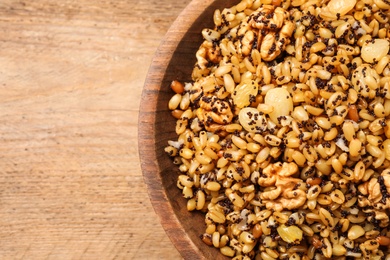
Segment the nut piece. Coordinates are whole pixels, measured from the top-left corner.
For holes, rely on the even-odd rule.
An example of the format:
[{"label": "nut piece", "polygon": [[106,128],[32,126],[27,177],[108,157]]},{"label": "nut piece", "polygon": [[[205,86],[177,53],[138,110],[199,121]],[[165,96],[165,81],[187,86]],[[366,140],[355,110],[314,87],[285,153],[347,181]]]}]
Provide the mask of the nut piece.
[{"label": "nut piece", "polygon": [[200,107],[197,111],[197,115],[199,119],[205,126],[206,130],[210,131],[210,129],[215,130],[215,125],[225,125],[231,122],[233,118],[233,114],[230,107],[230,104],[226,101],[219,99],[215,96],[211,95],[212,96],[204,96],[200,99],[199,103]]},{"label": "nut piece", "polygon": [[280,7],[276,7],[272,5],[265,5],[259,9],[252,14],[249,19],[249,25],[254,28],[259,29],[258,41],[258,45],[262,59],[266,61],[271,61],[281,54],[281,52],[285,50],[287,45],[290,43],[290,38],[292,34],[295,29],[295,23],[291,22],[289,13],[284,9]]},{"label": "nut piece", "polygon": [[202,75],[207,75],[209,72],[209,67],[208,69],[209,64],[217,64],[219,63],[221,59],[221,55],[220,53],[221,51],[219,46],[215,45],[211,42],[205,40],[200,47],[196,53],[196,57],[197,59],[195,68],[198,68],[199,71],[193,71],[192,75],[193,79],[197,79],[198,78]]},{"label": "nut piece", "polygon": [[369,194],[368,198],[372,203],[376,203],[380,201],[382,198],[382,196],[380,188],[380,184],[378,183],[378,179],[374,178],[373,178],[369,181],[368,186],[368,190]]},{"label": "nut piece", "polygon": [[260,198],[268,209],[272,209],[278,211],[285,209],[289,209],[289,210],[297,208],[303,205],[306,201],[306,193],[303,191],[295,188],[303,184],[302,179],[290,177],[298,171],[298,167],[294,162],[289,163],[285,163],[277,162],[278,163],[271,164],[264,169],[258,180],[258,185],[265,187],[273,187],[275,188],[264,192],[260,194]]},{"label": "nut piece", "polygon": [[288,13],[285,9],[271,5],[263,5],[259,10],[255,12],[250,16],[249,23],[252,27],[260,29],[274,30],[279,29],[283,26],[284,20],[289,17]]},{"label": "nut piece", "polygon": [[368,196],[359,195],[359,206],[370,206],[374,208],[380,212],[384,212],[385,210],[390,208],[390,169],[385,169],[378,178],[372,178],[364,184],[364,187],[367,187],[366,190]]}]

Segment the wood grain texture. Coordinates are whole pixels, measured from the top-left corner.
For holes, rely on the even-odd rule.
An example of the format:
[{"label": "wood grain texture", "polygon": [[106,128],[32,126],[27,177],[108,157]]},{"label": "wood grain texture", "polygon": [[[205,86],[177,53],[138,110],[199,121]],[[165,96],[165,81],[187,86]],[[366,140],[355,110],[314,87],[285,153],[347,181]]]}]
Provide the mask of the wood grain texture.
[{"label": "wood grain texture", "polygon": [[67,0],[61,1],[39,0],[32,1],[2,0],[0,4],[0,211],[0,259],[181,259],[180,255],[166,236],[150,203],[140,168],[137,144],[137,129],[140,98],[145,77],[155,51],[168,28],[189,1],[155,0],[148,1],[124,0],[111,1],[97,0]]},{"label": "wood grain texture", "polygon": [[170,82],[175,79],[185,83],[191,80],[191,74],[195,60],[195,54],[202,41],[201,30],[205,28],[212,28],[213,24],[212,18],[215,9],[233,5],[238,0],[193,0],[174,23],[160,46],[152,63],[145,85],[141,100],[139,137],[141,164],[152,202],[168,235],[185,259],[227,259],[216,249],[205,245],[199,237],[205,230],[204,215],[198,212],[188,212],[186,208],[186,202],[176,185],[179,172],[177,168],[163,150],[168,141],[177,139],[175,131],[175,120],[168,109],[167,104],[173,93],[170,89]]}]

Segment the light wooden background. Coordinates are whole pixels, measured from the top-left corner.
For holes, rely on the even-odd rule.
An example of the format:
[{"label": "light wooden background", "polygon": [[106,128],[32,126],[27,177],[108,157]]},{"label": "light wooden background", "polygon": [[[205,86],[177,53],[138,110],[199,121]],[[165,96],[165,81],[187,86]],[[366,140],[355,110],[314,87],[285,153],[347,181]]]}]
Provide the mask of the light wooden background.
[{"label": "light wooden background", "polygon": [[146,1],[130,0],[58,0],[0,0],[0,259],[181,259],[179,254],[166,236],[150,204],[140,168],[137,144],[137,129],[139,101],[145,77],[153,55],[169,26],[189,1],[157,0]]}]

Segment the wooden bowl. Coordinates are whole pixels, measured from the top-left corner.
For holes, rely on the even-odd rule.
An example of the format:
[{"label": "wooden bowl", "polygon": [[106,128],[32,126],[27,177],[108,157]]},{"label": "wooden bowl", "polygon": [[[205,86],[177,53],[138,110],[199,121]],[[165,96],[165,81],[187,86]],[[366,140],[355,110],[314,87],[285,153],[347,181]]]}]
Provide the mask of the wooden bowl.
[{"label": "wooden bowl", "polygon": [[191,80],[191,73],[196,60],[195,54],[202,41],[201,29],[206,28],[213,28],[213,14],[215,9],[222,9],[236,4],[238,0],[193,0],[180,15],[170,28],[156,53],[151,65],[142,94],[139,118],[139,150],[142,170],[152,204],[166,232],[184,259],[226,259],[217,249],[210,247],[203,243],[199,237],[205,231],[204,214],[197,212],[188,212],[186,208],[187,200],[183,198],[181,192],[176,186],[178,173],[178,167],[174,165],[164,150],[168,140],[177,140],[175,132],[175,120],[171,115],[167,105],[169,100],[174,93],[170,88],[171,80],[177,80],[184,82]]}]

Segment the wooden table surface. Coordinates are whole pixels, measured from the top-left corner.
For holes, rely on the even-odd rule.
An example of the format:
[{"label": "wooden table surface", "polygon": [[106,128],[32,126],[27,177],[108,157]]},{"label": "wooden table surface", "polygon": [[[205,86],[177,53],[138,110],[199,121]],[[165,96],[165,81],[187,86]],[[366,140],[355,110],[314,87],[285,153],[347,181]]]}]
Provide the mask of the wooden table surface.
[{"label": "wooden table surface", "polygon": [[130,0],[64,0],[60,1],[46,0],[1,0],[0,9],[0,259],[180,259],[180,255],[173,246],[163,230],[150,203],[140,168],[137,144],[137,130],[139,102],[145,77],[154,53],[168,28],[189,1],[157,0],[146,1]]}]

